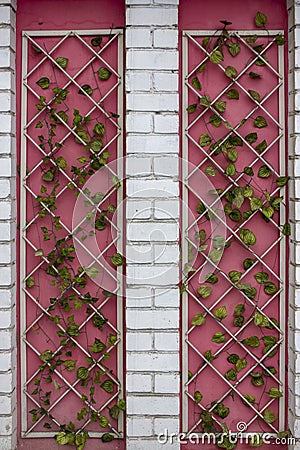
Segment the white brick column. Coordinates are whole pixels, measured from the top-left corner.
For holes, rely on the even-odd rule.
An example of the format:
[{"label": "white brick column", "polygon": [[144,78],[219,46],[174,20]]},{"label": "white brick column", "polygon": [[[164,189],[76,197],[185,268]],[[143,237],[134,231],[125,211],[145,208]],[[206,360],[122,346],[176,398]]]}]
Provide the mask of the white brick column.
[{"label": "white brick column", "polygon": [[[178,21],[177,0],[126,0],[127,8],[126,21],[127,71],[126,75],[127,107],[127,263],[127,314],[126,318],[127,338],[127,450],[152,450],[161,448],[168,450],[171,446],[158,443],[157,436],[167,428],[170,433],[179,433],[179,295],[177,284],[179,280],[179,205],[178,160],[179,143],[178,128],[178,38],[177,25]],[[180,448],[175,443],[171,449]]]},{"label": "white brick column", "polygon": [[1,450],[14,450],[16,446],[16,343],[15,308],[16,259],[15,255],[16,213],[15,197],[16,193],[16,178],[15,174],[16,162],[15,125],[15,23],[15,13],[16,1],[0,1],[0,446]]}]

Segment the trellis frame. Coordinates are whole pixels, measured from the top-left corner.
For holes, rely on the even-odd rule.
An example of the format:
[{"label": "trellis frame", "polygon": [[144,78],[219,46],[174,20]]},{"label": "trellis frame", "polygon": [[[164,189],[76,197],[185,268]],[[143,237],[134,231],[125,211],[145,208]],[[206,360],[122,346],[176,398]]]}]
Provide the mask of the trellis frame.
[{"label": "trellis frame", "polygon": [[[52,438],[58,433],[47,431],[28,431],[28,419],[26,387],[27,377],[26,372],[27,364],[26,321],[26,277],[26,249],[27,245],[26,236],[26,201],[27,191],[25,185],[26,175],[27,143],[26,130],[33,119],[27,124],[27,100],[28,88],[26,81],[32,70],[28,75],[28,45],[36,37],[63,37],[44,58],[51,60],[51,53],[66,39],[71,36],[76,37],[83,41],[79,36],[91,36],[95,35],[112,36],[113,40],[117,39],[117,55],[118,72],[113,69],[105,59],[105,64],[112,69],[118,79],[117,85],[111,89],[99,100],[98,105],[116,88],[119,119],[119,123],[114,122],[117,128],[117,135],[113,139],[117,138],[117,161],[116,168],[119,180],[124,180],[123,171],[123,107],[123,54],[124,38],[122,29],[100,29],[94,30],[62,30],[22,31],[22,80],[21,103],[21,148],[20,171],[20,285],[19,293],[20,299],[20,365],[21,393],[21,438]],[[117,376],[119,388],[117,395],[124,396],[124,372],[123,349],[123,267],[118,265],[117,270],[118,281],[116,290],[117,304]],[[122,233],[123,225],[123,207],[117,209],[116,218],[116,237],[114,241],[118,252],[123,253],[124,246]],[[118,419],[118,430],[113,430],[118,438],[124,438],[124,419],[122,413]],[[110,40],[98,53],[92,48],[88,46],[94,54],[93,59],[89,61],[84,69],[90,65],[93,60],[98,59],[102,61],[101,52],[110,44]],[[124,187],[122,182],[120,187],[117,191],[117,205],[121,205],[124,197]],[[69,82],[78,84],[75,79],[81,73],[82,67],[75,77],[68,75]],[[90,437],[98,438],[102,436],[101,432],[89,432]],[[42,264],[48,259],[43,256]],[[89,97],[95,105],[94,100]],[[34,93],[38,99],[38,94]],[[101,111],[101,106],[97,105]],[[70,384],[66,379],[66,384]],[[38,67],[39,63],[34,69]]]},{"label": "trellis frame", "polygon": [[[194,67],[189,73],[188,60],[189,40],[199,37],[217,37],[222,33],[215,30],[183,30],[182,35],[182,102],[181,106],[182,116],[181,122],[182,126],[182,195],[183,205],[188,205],[189,191],[188,179],[189,175],[189,137],[188,130],[191,125],[197,121],[198,117],[189,124],[186,110],[188,103],[188,95],[191,88],[199,97],[199,93],[187,82],[192,73],[196,71]],[[286,347],[285,333],[286,314],[287,282],[286,242],[283,235],[278,240],[280,256],[279,278],[281,284],[280,297],[280,312],[281,338],[279,342],[279,381],[283,388],[283,397],[279,399],[279,431],[284,430],[286,422],[286,393],[285,382],[286,376],[285,369]],[[188,426],[189,418],[188,404],[189,396],[187,389],[188,383],[188,364],[189,346],[194,347],[188,341],[188,298],[190,294],[187,289],[182,294],[182,359],[182,415],[181,430],[188,437],[190,433],[195,431]],[[278,114],[278,125],[281,130],[279,140],[279,173],[286,174],[285,106],[284,78],[285,67],[283,46],[278,46],[278,83],[271,93],[278,88],[279,109]],[[188,248],[191,243],[188,233],[190,226],[188,222],[188,211],[183,208],[181,221],[182,231],[182,270],[189,263],[188,254]],[[241,38],[255,34],[259,37],[273,37],[279,34],[285,35],[283,30],[227,30],[232,35]],[[212,101],[216,101],[234,82],[229,81],[225,88]],[[279,217],[284,217],[286,213],[284,205],[280,204]],[[234,388],[224,376],[214,369],[230,388]],[[203,163],[212,158],[204,152],[205,157],[197,167],[201,167]],[[210,52],[202,47],[201,49],[208,59]],[[286,199],[286,188],[282,187],[281,192]],[[252,65],[253,61],[243,69],[242,74]],[[204,63],[201,59],[197,67]],[[262,105],[263,111],[269,114]],[[264,360],[265,355],[258,360]],[[228,331],[225,325],[223,330]],[[276,437],[276,433],[270,434]],[[195,433],[201,435],[204,433]],[[271,143],[265,151],[267,151]],[[253,108],[250,113],[253,113]]]}]

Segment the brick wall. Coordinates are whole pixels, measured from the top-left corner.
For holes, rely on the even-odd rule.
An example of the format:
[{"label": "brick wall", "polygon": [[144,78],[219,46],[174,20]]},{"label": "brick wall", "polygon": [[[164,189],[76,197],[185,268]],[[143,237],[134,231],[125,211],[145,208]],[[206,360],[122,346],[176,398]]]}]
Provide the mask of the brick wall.
[{"label": "brick wall", "polygon": [[[127,253],[127,343],[127,450],[150,450],[160,448],[156,436],[168,428],[170,433],[177,433],[179,429],[179,295],[177,286],[179,274],[178,268],[179,256],[178,240],[179,236],[178,218],[179,214],[178,157],[179,138],[178,133],[178,63],[177,0],[127,0],[126,56],[127,60],[126,85],[127,117],[126,123],[127,135]],[[164,449],[168,450],[168,445],[163,445]]]},{"label": "brick wall", "polygon": [[15,12],[16,2],[12,1],[0,1],[0,446],[1,450],[11,450],[15,448],[16,442],[16,339],[15,316],[15,285],[16,279],[15,264],[16,207],[15,203],[16,183],[15,170],[16,166],[15,157],[16,153],[15,138],[15,36]]}]

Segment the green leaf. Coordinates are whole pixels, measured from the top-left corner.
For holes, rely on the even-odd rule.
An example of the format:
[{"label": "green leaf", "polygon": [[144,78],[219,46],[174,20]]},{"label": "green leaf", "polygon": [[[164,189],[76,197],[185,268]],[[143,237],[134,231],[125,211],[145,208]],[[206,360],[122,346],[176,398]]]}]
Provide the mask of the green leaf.
[{"label": "green leaf", "polygon": [[83,85],[82,85],[78,92],[80,94],[84,94],[84,92],[91,96],[93,92],[93,91],[90,85],[89,84],[85,84]]},{"label": "green leaf", "polygon": [[34,256],[38,257],[40,256],[44,256],[44,252],[43,249],[37,249],[34,254]]},{"label": "green leaf", "polygon": [[103,352],[106,348],[106,345],[102,342],[99,339],[95,338],[94,342],[90,348],[90,351],[94,353],[99,353]]},{"label": "green leaf", "polygon": [[277,34],[275,37],[275,41],[277,44],[278,45],[284,45],[285,43],[285,39],[281,34]]},{"label": "green leaf", "polygon": [[204,314],[197,314],[197,316],[196,314],[192,320],[192,325],[195,326],[200,326],[204,324],[206,320],[206,318],[202,315]]},{"label": "green leaf", "polygon": [[68,116],[64,111],[60,111],[56,113],[58,117],[54,117],[56,118],[54,120],[58,123],[63,122],[61,121],[67,122],[68,120]]},{"label": "green leaf", "polygon": [[274,214],[274,212],[275,212],[273,207],[271,206],[263,206],[262,209],[262,214],[268,219],[272,218]]},{"label": "green leaf", "polygon": [[114,266],[120,266],[124,265],[124,260],[120,253],[116,253],[111,257],[111,261]]},{"label": "green leaf", "polygon": [[109,393],[112,393],[114,390],[114,384],[112,380],[108,380],[104,381],[101,385],[101,387],[105,392]]},{"label": "green leaf", "polygon": [[216,249],[221,249],[225,248],[226,244],[226,241],[224,237],[219,235],[215,235],[213,239],[213,247]]},{"label": "green leaf", "polygon": [[250,78],[253,79],[257,78],[261,78],[261,75],[254,72],[250,72],[249,75]]},{"label": "green leaf", "polygon": [[90,142],[90,144],[89,145],[92,150],[97,153],[98,152],[102,149],[103,145],[102,139],[100,138],[95,139],[94,141]]},{"label": "green leaf", "polygon": [[250,207],[252,211],[255,211],[261,208],[263,204],[262,200],[256,197],[252,197],[250,200]]},{"label": "green leaf", "polygon": [[226,341],[226,337],[224,333],[220,332],[218,332],[214,334],[212,338],[212,342],[218,343],[222,343]]},{"label": "green leaf", "polygon": [[258,348],[260,346],[260,342],[258,337],[256,336],[251,336],[250,338],[246,338],[242,340],[242,343],[247,346],[254,348]]},{"label": "green leaf", "polygon": [[205,49],[206,48],[210,40],[210,37],[204,37],[202,41],[202,45]]},{"label": "green leaf", "polygon": [[250,143],[254,143],[256,142],[258,137],[256,132],[252,133],[250,133],[245,136],[245,140]]},{"label": "green leaf", "polygon": [[240,359],[238,355],[236,354],[231,354],[227,357],[227,361],[231,364],[234,364],[234,366],[239,359]]},{"label": "green leaf", "polygon": [[252,258],[246,258],[243,262],[243,266],[245,270],[247,270],[254,264],[255,260]]},{"label": "green leaf", "polygon": [[258,387],[264,385],[264,381],[260,372],[251,372],[250,374],[251,378],[251,382],[254,386]]},{"label": "green leaf", "polygon": [[230,78],[234,78],[238,75],[238,71],[232,66],[227,66],[225,70],[225,72],[226,76]]},{"label": "green leaf", "polygon": [[218,282],[218,278],[216,274],[210,273],[206,276],[205,282],[212,284],[214,284]]},{"label": "green leaf", "polygon": [[214,114],[210,116],[209,120],[210,124],[214,126],[215,127],[219,127],[222,123],[222,119],[218,115]]},{"label": "green leaf", "polygon": [[57,158],[56,158],[55,162],[57,166],[61,169],[66,170],[67,168],[67,163],[65,159],[61,156]]},{"label": "green leaf", "polygon": [[238,153],[236,149],[235,148],[231,148],[227,153],[227,155],[228,159],[232,162],[236,162],[238,158]]},{"label": "green leaf", "polygon": [[262,436],[260,434],[256,433],[251,436],[250,443],[250,447],[260,447],[262,446],[264,442]]},{"label": "green leaf", "polygon": [[216,357],[212,355],[212,351],[211,350],[207,350],[204,355],[206,359],[210,362],[214,360],[215,358],[216,360]]},{"label": "green leaf", "polygon": [[267,127],[268,125],[266,119],[262,116],[257,116],[254,121],[254,125],[255,127],[260,128]]},{"label": "green leaf", "polygon": [[199,391],[195,391],[194,396],[194,400],[196,404],[199,404],[203,397],[202,395]]},{"label": "green leaf", "polygon": [[201,73],[205,70],[206,66],[206,63],[204,63],[200,65],[199,70],[198,68],[199,73]]},{"label": "green leaf", "polygon": [[214,176],[216,175],[216,171],[214,167],[211,165],[210,165],[206,167],[204,171],[207,175]]},{"label": "green leaf", "polygon": [[105,443],[110,442],[114,440],[114,435],[113,435],[110,433],[104,433],[101,438],[102,442]]},{"label": "green leaf", "polygon": [[99,424],[102,428],[106,428],[108,426],[109,422],[109,421],[105,416],[101,415],[99,417]]},{"label": "green leaf", "polygon": [[112,73],[106,68],[104,67],[100,67],[98,70],[98,76],[100,80],[105,80],[109,79]]},{"label": "green leaf", "polygon": [[290,178],[291,177],[285,176],[280,176],[282,177],[278,177],[276,181],[278,187],[282,187],[286,185]]},{"label": "green leaf", "polygon": [[214,263],[218,263],[221,259],[223,252],[223,250],[215,250],[217,249],[210,251],[209,257]]},{"label": "green leaf", "polygon": [[240,222],[242,220],[242,216],[241,212],[237,209],[233,209],[235,210],[232,210],[229,214],[230,219],[235,222]]},{"label": "green leaf", "polygon": [[256,241],[256,238],[254,233],[250,230],[246,228],[242,228],[240,231],[240,237],[243,242],[247,245],[255,245]]},{"label": "green leaf", "polygon": [[113,406],[113,407],[109,409],[109,413],[112,418],[116,420],[116,418],[117,420],[120,412],[120,411],[119,407],[116,405]]},{"label": "green leaf", "polygon": [[33,276],[31,275],[28,279],[27,277],[26,284],[27,288],[30,288],[34,286],[35,285],[35,281]]},{"label": "green leaf", "polygon": [[91,41],[91,45],[95,47],[100,46],[102,41],[102,37],[98,36],[100,37],[93,38]]},{"label": "green leaf", "polygon": [[211,53],[210,57],[210,61],[215,64],[217,64],[221,63],[224,59],[222,52],[219,50],[215,50]]},{"label": "green leaf", "polygon": [[232,282],[233,283],[237,283],[240,279],[242,275],[242,273],[238,271],[233,270],[231,271],[230,271],[228,275],[230,279]]},{"label": "green leaf", "polygon": [[200,297],[204,298],[204,299],[209,297],[210,296],[212,291],[212,287],[210,286],[201,285],[197,290],[197,291],[200,296]]},{"label": "green leaf", "polygon": [[253,196],[254,192],[253,188],[251,186],[247,185],[244,188],[244,189],[243,193],[245,198],[248,198]]},{"label": "green leaf", "polygon": [[230,144],[232,146],[243,146],[243,142],[241,138],[238,136],[230,136],[228,139],[228,144]]},{"label": "green leaf", "polygon": [[262,165],[259,169],[257,174],[259,178],[266,178],[270,177],[272,173],[271,169],[267,166],[266,165]]},{"label": "green leaf", "polygon": [[225,377],[228,381],[229,380],[235,381],[237,378],[237,374],[236,372],[233,368],[229,370],[225,373]]},{"label": "green leaf", "polygon": [[249,93],[252,98],[258,102],[260,101],[260,94],[254,90],[250,90],[252,89],[248,90]]},{"label": "green leaf", "polygon": [[244,317],[242,316],[238,316],[240,317],[236,317],[234,320],[233,325],[236,327],[240,327],[242,326],[244,322]]},{"label": "green leaf", "polygon": [[50,85],[50,81],[49,78],[45,77],[43,77],[39,79],[36,83],[37,84],[43,89],[48,89]]},{"label": "green leaf", "polygon": [[281,439],[284,438],[291,436],[291,432],[288,428],[288,430],[285,430],[277,433],[277,437]]},{"label": "green leaf", "polygon": [[197,213],[200,214],[204,213],[206,211],[206,207],[201,200],[200,202],[199,200],[197,207]]},{"label": "green leaf", "polygon": [[88,276],[92,279],[93,279],[97,278],[99,271],[98,272],[98,267],[96,266],[92,266],[86,269],[86,271],[87,276]]},{"label": "green leaf", "polygon": [[219,308],[215,309],[213,314],[217,319],[222,320],[226,318],[227,316],[227,311],[226,306],[220,306]]},{"label": "green leaf", "polygon": [[118,400],[117,404],[118,408],[122,411],[126,411],[126,401],[122,399]]},{"label": "green leaf", "polygon": [[267,24],[267,19],[266,15],[261,12],[258,11],[255,17],[255,23],[257,27],[262,27]]},{"label": "green leaf", "polygon": [[238,100],[239,98],[239,92],[235,89],[230,89],[227,93],[227,95],[226,93],[228,99],[234,99]]},{"label": "green leaf", "polygon": [[269,389],[268,395],[272,398],[280,398],[284,395],[275,387],[273,387]]},{"label": "green leaf", "polygon": [[76,366],[76,361],[74,360],[65,360],[67,361],[63,361],[65,362],[63,363],[66,369],[66,370],[70,371],[74,371]]},{"label": "green leaf", "polygon": [[89,142],[89,138],[87,134],[85,132],[81,131],[76,131],[76,133],[80,139],[79,140],[76,136],[75,141],[77,142],[81,144],[82,144],[82,140],[84,143],[88,143]]},{"label": "green leaf", "polygon": [[282,228],[282,234],[288,236],[292,235],[291,234],[291,227],[289,223],[285,223]]},{"label": "green leaf", "polygon": [[105,134],[105,127],[103,123],[97,123],[93,129],[93,133],[97,135],[100,135],[102,138]]},{"label": "green leaf", "polygon": [[60,57],[56,58],[55,60],[59,66],[63,68],[64,70],[67,67],[68,63],[68,58]]},{"label": "green leaf", "polygon": [[200,100],[200,105],[201,105],[205,107],[210,107],[211,101],[209,96],[205,95],[203,95]]},{"label": "green leaf", "polygon": [[214,106],[217,110],[221,114],[225,112],[226,108],[226,101],[217,101],[214,105]]},{"label": "green leaf", "polygon": [[61,432],[60,432],[55,436],[56,442],[60,445],[65,445],[69,443],[69,434],[63,431]]},{"label": "green leaf", "polygon": [[269,321],[267,317],[260,313],[256,311],[254,315],[254,323],[256,326],[263,327],[268,327],[269,323]]},{"label": "green leaf", "polygon": [[199,77],[194,77],[192,80],[192,84],[195,89],[200,90],[202,89],[201,84],[198,78]]},{"label": "green leaf", "polygon": [[254,44],[256,41],[258,37],[257,35],[251,35],[253,36],[249,36],[246,38],[246,42],[249,44]]},{"label": "green leaf", "polygon": [[243,171],[246,175],[251,176],[255,175],[254,174],[252,167],[245,166]]},{"label": "green leaf", "polygon": [[260,153],[262,152],[267,148],[267,144],[266,140],[264,140],[254,148]]},{"label": "green leaf", "polygon": [[256,287],[255,289],[250,283],[239,283],[237,286],[237,288],[244,292],[246,296],[250,299],[254,299],[257,293]]},{"label": "green leaf", "polygon": [[[250,404],[254,404],[255,401],[255,397],[249,394],[245,394],[243,395],[244,399],[246,399]],[[243,401],[244,404],[249,407],[248,403],[245,401]]]},{"label": "green leaf", "polygon": [[245,368],[246,368],[247,364],[247,362],[245,358],[241,358],[243,359],[238,359],[238,361],[236,363],[236,368],[237,372],[239,372]]},{"label": "green leaf", "polygon": [[196,104],[192,104],[187,107],[186,110],[188,113],[193,113],[195,112],[197,108],[197,104],[195,103]]},{"label": "green leaf", "polygon": [[226,175],[230,176],[234,176],[236,173],[236,167],[234,163],[229,163],[225,170]]},{"label": "green leaf", "polygon": [[240,52],[240,44],[238,43],[233,42],[229,41],[228,46],[228,50],[230,54],[234,57]]},{"label": "green leaf", "polygon": [[86,380],[89,376],[89,372],[87,368],[83,367],[79,367],[76,374],[77,378],[78,379],[82,380]]},{"label": "green leaf", "polygon": [[263,414],[264,419],[266,423],[271,423],[275,422],[277,418],[276,417],[275,413],[270,409],[266,409]]},{"label": "green leaf", "polygon": [[273,295],[274,294],[278,291],[278,287],[272,282],[265,282],[264,285],[264,292],[269,295]]},{"label": "green leaf", "polygon": [[210,145],[211,141],[212,141],[211,137],[207,134],[202,134],[199,139],[199,144],[203,147]]},{"label": "green leaf", "polygon": [[267,281],[269,276],[267,272],[258,272],[258,273],[254,275],[254,276],[256,280],[259,284],[263,284]]}]

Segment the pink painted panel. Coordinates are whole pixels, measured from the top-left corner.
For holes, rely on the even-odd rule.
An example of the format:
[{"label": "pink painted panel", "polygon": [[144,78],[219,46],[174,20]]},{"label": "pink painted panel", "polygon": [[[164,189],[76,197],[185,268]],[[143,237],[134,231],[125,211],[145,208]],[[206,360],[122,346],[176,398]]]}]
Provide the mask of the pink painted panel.
[{"label": "pink painted panel", "polygon": [[[279,281],[281,255],[279,241],[282,235],[278,226],[286,222],[285,212],[275,210],[271,222],[265,220],[260,212],[251,211],[247,197],[242,206],[234,207],[234,185],[242,187],[250,186],[253,190],[251,196],[266,201],[265,193],[270,194],[272,199],[284,194],[278,188],[276,180],[281,173],[280,154],[285,149],[284,138],[279,139],[280,131],[278,120],[284,127],[284,121],[279,113],[278,45],[271,44],[272,36],[258,37],[254,45],[270,46],[267,52],[268,62],[275,70],[265,65],[250,64],[255,56],[252,50],[239,38],[233,36],[232,41],[240,44],[239,56],[233,57],[224,46],[224,59],[220,64],[224,67],[233,66],[237,71],[237,82],[232,83],[221,68],[207,60],[205,70],[198,70],[208,53],[212,52],[217,38],[213,35],[208,44],[203,46],[204,32],[201,37],[187,37],[187,54],[181,49],[181,58],[188,61],[182,77],[191,74],[187,79],[187,104],[182,107],[181,115],[187,115],[186,142],[190,171],[196,166],[201,173],[206,173],[214,189],[220,189],[220,202],[214,204],[215,208],[241,209],[242,219],[235,222],[227,212],[225,219],[226,225],[222,227],[219,221],[207,220],[207,215],[199,209],[199,200],[205,199],[208,204],[213,204],[217,198],[202,191],[207,187],[196,182],[197,173],[189,180],[188,203],[191,213],[189,219],[189,240],[201,247],[201,252],[189,251],[189,258],[196,272],[190,272],[187,278],[187,293],[183,294],[183,306],[187,301],[187,345],[182,351],[188,351],[188,379],[183,387],[183,407],[188,409],[186,429],[196,433],[203,432],[203,411],[211,411],[216,429],[220,430],[220,422],[225,422],[231,432],[240,431],[240,422],[246,423],[245,432],[273,432],[279,429],[279,400],[270,400],[269,389],[275,387],[281,390],[280,379],[279,348],[262,360],[268,340],[277,342],[284,336],[286,324],[282,321],[278,291],[271,294],[253,277],[259,272],[266,272],[269,280],[280,290],[287,286],[287,280]],[[257,30],[253,19],[258,11],[262,11],[268,18],[267,29],[286,30],[286,16],[285,1],[267,2],[249,1],[203,2],[199,14],[199,2],[192,1],[180,2],[179,17],[180,30],[220,30],[224,26],[219,22],[224,19],[233,23],[227,26],[228,31],[235,30]],[[228,274],[234,270],[242,273],[240,283],[249,283],[256,291],[251,299],[251,292],[244,295],[232,283]],[[270,426],[248,405],[243,403],[242,398],[246,394],[253,396],[255,410],[262,413],[270,408],[276,417]],[[251,319],[255,311],[277,321],[280,326],[258,327]],[[256,243],[248,249],[238,238],[241,228],[247,228],[256,235]],[[219,262],[212,252],[223,246],[213,245],[213,238],[219,235],[230,243]],[[209,96],[212,107],[216,109],[216,101],[226,102],[224,111],[219,113],[198,103],[202,96]],[[207,258],[213,254],[217,267],[198,271]],[[259,342],[259,348],[241,345],[243,340],[257,335]],[[239,370],[231,361],[233,354],[247,361],[247,366]],[[237,169],[229,181],[223,172],[232,161]],[[259,92],[264,109],[255,103],[249,94],[249,90]],[[259,169],[265,164],[271,168],[271,175],[263,179],[259,175]],[[220,320],[214,317],[215,310],[222,306],[226,306],[226,317]],[[192,322],[197,314],[205,314],[205,324],[193,326]],[[200,285],[211,288],[211,294],[206,298],[201,297],[198,290]],[[215,285],[204,280],[207,272],[212,272],[219,278]],[[263,374],[263,386],[255,386],[251,374]],[[260,115],[266,119],[268,126],[260,128],[255,126],[255,120]],[[246,310],[238,315],[243,316],[239,325],[234,310],[239,303]],[[239,100],[229,99],[226,92],[235,88],[239,94]],[[246,258],[254,258],[254,265],[246,270],[242,265]],[[216,333],[224,333],[224,341],[218,343],[211,340]],[[277,372],[275,377],[263,373],[266,367],[273,367]],[[243,173],[245,166],[253,169],[253,176]],[[254,148],[266,140],[267,148],[262,150]],[[208,135],[208,142],[199,145],[199,138]],[[205,237],[200,241],[194,238],[200,230]],[[185,109],[189,105],[195,105],[195,111],[187,113]],[[221,151],[216,150],[218,143],[228,145]],[[253,142],[248,142],[250,133],[257,133]],[[206,352],[210,352],[215,358],[208,362]],[[191,82],[196,76],[201,84],[197,86]],[[242,142],[230,141],[230,137],[237,136]],[[251,78],[250,71],[259,74],[259,78]],[[229,408],[230,412],[220,411],[222,407]],[[237,126],[246,116],[248,121]],[[195,401],[195,393],[203,397]],[[244,448],[244,443],[239,443],[237,448]],[[236,133],[230,128],[238,126]],[[236,149],[237,157],[232,153],[232,149]],[[238,392],[231,391],[231,384]],[[286,448],[282,440],[280,448]],[[199,181],[204,176],[198,173]],[[182,447],[193,448],[192,444]],[[214,404],[223,406],[216,409]]]}]

